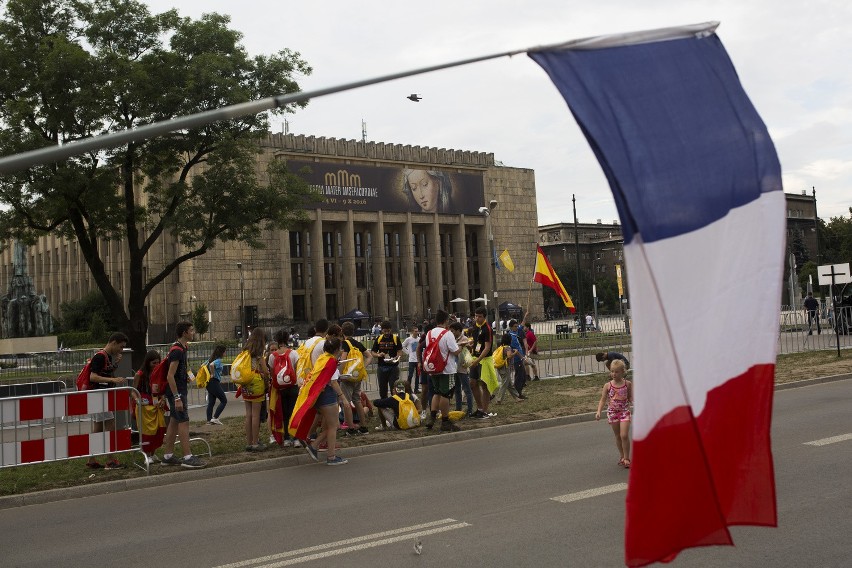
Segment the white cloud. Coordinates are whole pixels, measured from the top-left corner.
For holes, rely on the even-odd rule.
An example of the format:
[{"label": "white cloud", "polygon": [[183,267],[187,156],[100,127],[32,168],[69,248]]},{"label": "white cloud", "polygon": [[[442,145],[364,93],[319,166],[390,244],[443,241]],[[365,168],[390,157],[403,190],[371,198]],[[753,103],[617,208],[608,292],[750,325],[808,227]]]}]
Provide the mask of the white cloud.
[{"label": "white cloud", "polygon": [[[233,26],[244,33],[244,44],[251,53],[271,53],[285,47],[299,51],[314,67],[314,75],[301,81],[302,88],[311,89],[469,57],[602,34],[715,20],[722,21],[718,30],[745,87],[776,141],[788,192],[816,186],[821,216],[842,215],[852,203],[852,177],[846,157],[852,156],[852,79],[848,24],[852,19],[852,4],[842,0],[817,0],[805,3],[768,0],[696,2],[669,0],[582,2],[575,0],[531,0],[522,4],[510,0],[454,2],[443,0],[413,4],[377,1],[288,3],[266,0],[238,3],[224,0],[208,0],[203,3],[183,3],[180,13],[193,16],[213,11],[232,15]],[[540,224],[571,220],[570,195],[575,192],[580,220],[613,219],[617,216],[604,176],[559,94],[535,63],[521,55],[388,83],[316,100],[290,119],[292,132],[359,139],[362,119],[366,120],[370,140],[493,152],[506,165],[535,169]],[[172,8],[173,0],[147,0],[154,12]],[[404,98],[413,91],[423,95],[423,102],[413,104]]]}]

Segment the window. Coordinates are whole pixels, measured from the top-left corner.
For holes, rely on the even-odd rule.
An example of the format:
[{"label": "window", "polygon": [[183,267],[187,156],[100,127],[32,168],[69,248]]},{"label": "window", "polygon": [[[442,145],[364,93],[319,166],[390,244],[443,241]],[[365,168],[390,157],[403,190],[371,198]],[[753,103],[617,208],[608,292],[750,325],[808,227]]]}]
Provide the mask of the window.
[{"label": "window", "polygon": [[337,235],[337,239],[338,257],[341,258],[343,257],[342,240],[342,234],[339,230],[336,234]]},{"label": "window", "polygon": [[364,255],[362,238],[362,234],[359,232],[354,233],[355,257],[363,257]]},{"label": "window", "polygon": [[292,294],[293,315],[293,319],[299,321],[299,320],[303,321],[307,319],[305,309],[305,296],[300,294]]},{"label": "window", "polygon": [[304,235],[305,251],[305,255],[309,257],[311,256],[311,244],[310,233],[305,233]]},{"label": "window", "polygon": [[291,265],[291,289],[304,289],[303,263],[295,263]]},{"label": "window", "polygon": [[337,294],[326,294],[326,313],[328,317],[336,319],[338,314],[337,303]]},{"label": "window", "polygon": [[392,287],[395,285],[393,276],[394,276],[393,268],[393,264],[389,262],[385,263],[386,269],[386,280],[387,280],[386,284],[388,287]]},{"label": "window", "polygon": [[414,233],[413,235],[412,233],[412,253],[413,257],[419,257],[420,255],[420,251],[418,245],[419,241],[418,240],[418,234]]},{"label": "window", "polygon": [[334,273],[334,263],[324,263],[324,273],[325,277],[324,280],[326,288],[335,288]]},{"label": "window", "polygon": [[414,280],[415,286],[417,286],[421,285],[420,264],[419,262],[415,262],[414,265]]},{"label": "window", "polygon": [[366,268],[364,262],[357,262],[355,265],[356,287],[361,288],[366,288]]},{"label": "window", "polygon": [[302,242],[301,233],[297,231],[289,231],[290,245],[290,258],[302,258]]},{"label": "window", "polygon": [[391,256],[390,237],[390,233],[384,233],[384,253],[386,258],[390,258]]},{"label": "window", "polygon": [[395,256],[399,258],[401,256],[400,235],[399,233],[394,233],[394,238]]},{"label": "window", "polygon": [[323,232],[323,253],[326,258],[330,258],[334,256],[333,246],[332,233],[330,232]]}]

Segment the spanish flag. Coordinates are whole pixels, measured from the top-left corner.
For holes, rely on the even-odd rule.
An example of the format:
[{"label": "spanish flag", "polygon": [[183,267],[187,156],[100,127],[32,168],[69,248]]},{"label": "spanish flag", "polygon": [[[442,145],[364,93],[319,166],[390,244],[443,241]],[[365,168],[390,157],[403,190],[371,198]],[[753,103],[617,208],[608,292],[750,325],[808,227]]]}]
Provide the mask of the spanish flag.
[{"label": "spanish flag", "polygon": [[562,284],[559,278],[548,259],[540,247],[541,246],[537,246],[536,264],[535,268],[534,281],[540,283],[553,289],[569,309],[571,313],[575,313],[576,309],[571,298]]},{"label": "spanish flag", "polygon": [[299,440],[306,440],[316,415],[315,403],[319,395],[329,383],[338,369],[338,362],[337,358],[328,353],[323,353],[316,362],[304,384],[301,388],[289,424],[289,434]]}]

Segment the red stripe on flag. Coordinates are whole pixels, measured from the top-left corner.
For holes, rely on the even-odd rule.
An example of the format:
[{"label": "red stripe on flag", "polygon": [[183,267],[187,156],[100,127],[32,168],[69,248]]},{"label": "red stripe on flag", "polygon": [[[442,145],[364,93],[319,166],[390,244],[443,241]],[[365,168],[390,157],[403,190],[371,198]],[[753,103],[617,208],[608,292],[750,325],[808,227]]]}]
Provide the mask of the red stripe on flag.
[{"label": "red stripe on flag", "polygon": [[19,400],[19,415],[20,421],[37,420],[43,418],[43,399],[39,397],[40,398],[25,398]]},{"label": "red stripe on flag", "polygon": [[625,541],[625,560],[628,566],[642,566],[658,561],[670,561],[684,548],[716,544],[733,545],[727,526],[737,524],[776,525],[775,493],[769,428],[771,411],[774,365],[759,365],[709,392],[702,414],[693,420],[689,407],[678,407],[662,418],[645,438],[634,443],[632,450],[633,461],[627,497],[627,523]]},{"label": "red stripe on flag", "polygon": [[83,456],[89,455],[89,434],[80,434],[78,435],[70,435],[67,439],[67,453],[68,457]]},{"label": "red stripe on flag", "polygon": [[30,440],[21,442],[21,459],[20,463],[31,463],[44,461],[45,457],[45,440],[38,439],[40,440]]},{"label": "red stripe on flag", "polygon": [[88,414],[88,396],[86,391],[75,393],[69,394],[66,398],[66,415],[70,416],[83,415]]}]

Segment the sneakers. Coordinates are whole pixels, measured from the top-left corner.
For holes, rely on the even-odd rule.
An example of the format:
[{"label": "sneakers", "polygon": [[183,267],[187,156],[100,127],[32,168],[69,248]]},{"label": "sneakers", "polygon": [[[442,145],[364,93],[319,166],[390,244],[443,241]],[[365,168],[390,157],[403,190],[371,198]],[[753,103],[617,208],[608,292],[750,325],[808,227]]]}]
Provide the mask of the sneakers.
[{"label": "sneakers", "polygon": [[431,430],[434,426],[435,422],[435,418],[430,415],[426,422],[425,427],[429,430]]},{"label": "sneakers", "polygon": [[[318,452],[327,452],[328,448],[328,446],[327,442],[320,443],[317,449]],[[336,443],[335,448],[336,449],[340,449],[340,445]]]},{"label": "sneakers", "polygon": [[174,466],[181,465],[181,460],[174,455],[169,456],[168,458],[164,457],[161,461],[162,465],[170,466]]},{"label": "sneakers", "polygon": [[314,449],[309,442],[304,442],[304,446],[306,450],[309,455],[314,461],[318,461],[318,454],[317,450]]},{"label": "sneakers", "polygon": [[293,447],[295,448],[299,448],[303,447],[303,443],[300,440],[296,439],[292,442]]},{"label": "sneakers", "polygon": [[201,461],[197,456],[193,455],[183,459],[180,464],[182,468],[194,469],[198,469],[206,467],[206,462]]},{"label": "sneakers", "polygon": [[146,455],[145,457],[145,461],[147,465],[151,465],[155,463],[159,463],[161,460],[155,455],[157,454],[153,454],[151,455]]},{"label": "sneakers", "polygon": [[369,428],[365,426],[361,426],[358,430],[359,433],[363,435],[368,434],[369,432]]},{"label": "sneakers", "polygon": [[326,465],[331,466],[343,465],[348,463],[348,460],[339,456],[335,456],[334,458],[330,458],[326,460]]},{"label": "sneakers", "polygon": [[361,433],[358,429],[354,428],[348,428],[345,430],[343,430],[345,436],[354,437],[359,436]]},{"label": "sneakers", "polygon": [[540,381],[539,375],[538,377],[537,375],[531,380],[534,381]]},{"label": "sneakers", "polygon": [[212,419],[208,421],[208,425],[223,425],[223,423],[217,418],[212,418]]},{"label": "sneakers", "polygon": [[443,432],[457,432],[461,430],[459,426],[448,420],[444,420],[441,422],[440,431]]},{"label": "sneakers", "polygon": [[294,443],[291,439],[288,438],[283,440],[281,445],[283,446],[281,447],[293,447]]},{"label": "sneakers", "polygon": [[269,442],[267,442],[271,445],[272,444],[276,444],[277,442],[274,436],[275,435],[270,435]]},{"label": "sneakers", "polygon": [[248,452],[260,452],[265,450],[266,449],[266,445],[262,444],[258,443],[260,444],[249,445],[244,448]]}]

